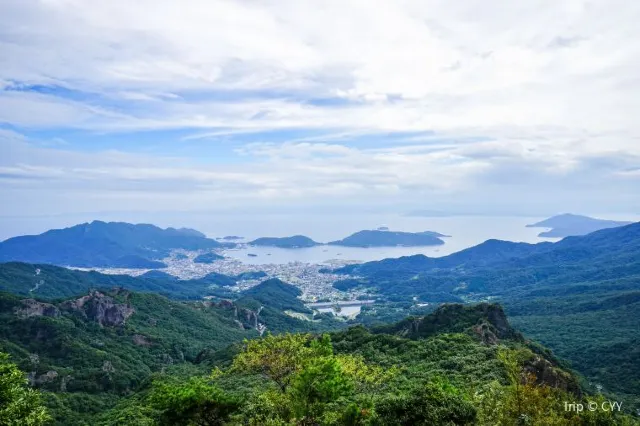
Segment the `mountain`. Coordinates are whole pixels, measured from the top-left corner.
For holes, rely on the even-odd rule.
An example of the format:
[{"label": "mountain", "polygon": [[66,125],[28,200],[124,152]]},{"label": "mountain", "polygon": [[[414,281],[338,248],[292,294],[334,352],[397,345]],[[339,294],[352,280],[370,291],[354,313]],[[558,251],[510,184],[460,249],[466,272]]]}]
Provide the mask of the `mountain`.
[{"label": "mountain", "polygon": [[80,297],[49,303],[31,299],[24,299],[0,293],[0,351],[8,352],[28,376],[32,385],[53,392],[47,399],[59,417],[58,424],[71,424],[72,417],[82,417],[102,410],[116,399],[144,385],[154,372],[159,372],[176,364],[195,364],[200,353],[206,349],[221,349],[234,342],[259,335],[250,325],[241,322],[248,315],[231,305],[198,302],[187,304],[173,301],[154,294],[133,293],[127,290],[118,289],[110,291],[93,291]]},{"label": "mountain", "polygon": [[443,304],[434,312],[420,318],[408,318],[395,324],[373,328],[373,332],[399,335],[413,339],[424,338],[445,333],[461,333],[469,331],[478,335],[486,342],[495,342],[505,339],[523,341],[523,337],[509,323],[503,309],[500,305],[484,303],[474,305],[452,304]]},{"label": "mountain", "polygon": [[208,252],[210,253],[206,253],[196,256],[193,261],[195,263],[199,263],[210,264],[217,260],[225,259],[223,258],[225,257],[212,252]]},{"label": "mountain", "polygon": [[[579,383],[579,379],[546,349],[524,339],[511,328],[501,308],[497,305],[484,304],[476,306],[447,305],[431,315],[409,319],[384,330],[358,326],[320,336],[308,334],[269,335],[197,357],[202,366],[175,369],[156,375],[136,393],[120,400],[113,408],[92,418],[99,424],[172,424],[281,424],[472,425],[518,424],[524,419],[530,424],[553,424],[566,426],[580,424],[635,424],[631,418],[619,413],[585,413],[584,418],[564,408],[566,400],[582,404],[605,399],[585,393]],[[429,333],[416,335],[410,333],[414,324],[436,324]],[[214,366],[214,376],[208,372]]]},{"label": "mountain", "polygon": [[465,301],[498,300],[504,305],[514,324],[528,335],[546,345],[568,361],[591,381],[630,401],[640,394],[640,353],[632,349],[638,344],[635,331],[640,328],[640,223],[636,223],[627,226],[605,229],[583,236],[568,237],[556,243],[525,244],[493,240],[442,258],[414,256],[347,266],[336,271],[358,277],[345,283],[337,282],[337,286],[352,285],[372,289],[380,300],[397,303],[414,303],[414,299],[432,304],[456,299]]},{"label": "mountain", "polygon": [[174,249],[201,250],[221,247],[220,243],[205,237],[201,233],[189,229],[159,228],[153,225],[141,224],[134,225],[126,223],[93,221],[68,228],[51,230],[39,235],[14,237],[0,243],[0,262],[18,261],[32,263],[82,267],[109,267],[132,268],[161,268],[167,266],[156,260],[166,257]]},{"label": "mountain", "polygon": [[390,231],[370,230],[364,230],[355,233],[341,240],[330,242],[329,245],[335,245],[353,247],[373,247],[396,246],[422,246],[441,245],[445,243],[439,238],[447,236],[434,232],[428,231],[415,233]]},{"label": "mountain", "polygon": [[248,298],[261,304],[276,308],[281,310],[285,310],[289,309],[306,313],[311,312],[298,298],[302,293],[300,289],[292,285],[285,283],[277,278],[274,278],[261,282],[260,284],[245,291],[243,297],[237,300],[238,304],[248,303]]},{"label": "mountain", "polygon": [[[282,312],[288,308],[307,309],[297,298],[300,290],[278,280],[268,280],[240,295],[237,301],[225,299],[190,301],[177,301],[152,293],[137,293],[121,287],[93,289],[69,298],[46,300],[0,292],[0,352],[8,352],[28,376],[32,386],[49,391],[46,399],[56,415],[57,424],[83,424],[81,420],[110,406],[120,398],[147,385],[152,377],[172,368],[178,368],[181,373],[205,372],[211,368],[200,364],[206,360],[216,358],[216,351],[223,352],[232,343],[259,336],[265,329],[272,333],[311,331],[316,332],[344,327],[344,323],[329,318],[312,322],[293,318]],[[107,276],[95,273],[83,273],[110,280],[113,285],[133,285],[151,281],[122,276]],[[65,269],[51,266],[41,266],[39,274],[49,278]],[[14,289],[24,279],[29,285],[31,276],[15,274],[11,279]],[[35,270],[34,265],[4,264],[2,268],[23,269]],[[72,281],[80,271],[70,271],[66,281]],[[224,276],[206,276],[201,281],[210,281]],[[188,280],[189,285],[194,287],[196,280]],[[153,277],[161,278],[154,270]]]},{"label": "mountain", "polygon": [[598,219],[585,216],[570,214],[558,215],[537,223],[528,225],[526,227],[547,228],[551,228],[551,230],[540,233],[539,237],[562,238],[570,236],[579,236],[588,234],[599,230],[623,226],[631,224],[633,222],[626,222]]},{"label": "mountain", "polygon": [[203,233],[194,229],[186,228],[181,228],[177,229],[169,227],[165,230],[174,233],[178,233],[182,235],[189,236],[199,237],[202,238],[206,238],[206,235]]},{"label": "mountain", "polygon": [[322,244],[312,240],[311,238],[305,236],[299,235],[288,237],[263,237],[249,242],[250,245],[261,246],[266,246],[282,248],[304,248],[316,246]]}]

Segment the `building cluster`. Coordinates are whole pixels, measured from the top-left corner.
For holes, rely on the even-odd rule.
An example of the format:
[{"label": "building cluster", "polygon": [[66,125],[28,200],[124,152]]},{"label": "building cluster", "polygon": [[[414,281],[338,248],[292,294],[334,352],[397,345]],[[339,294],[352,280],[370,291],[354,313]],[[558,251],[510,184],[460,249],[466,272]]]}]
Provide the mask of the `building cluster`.
[{"label": "building cluster", "polygon": [[[182,250],[177,250],[168,257],[162,260],[168,267],[160,270],[183,280],[201,278],[211,273],[217,273],[235,277],[252,272],[264,272],[267,276],[259,278],[239,280],[236,286],[230,288],[231,290],[242,291],[252,287],[269,278],[277,278],[285,282],[298,287],[302,292],[301,299],[306,302],[335,301],[353,299],[361,295],[359,291],[355,291],[347,293],[335,289],[332,285],[335,281],[350,277],[331,273],[326,272],[352,262],[341,260],[331,260],[321,264],[294,262],[282,264],[275,263],[267,264],[250,264],[228,257],[208,263],[194,263],[194,258],[201,253]],[[95,269],[102,273],[115,274],[126,274],[136,276],[142,275],[148,270],[113,268]]]}]

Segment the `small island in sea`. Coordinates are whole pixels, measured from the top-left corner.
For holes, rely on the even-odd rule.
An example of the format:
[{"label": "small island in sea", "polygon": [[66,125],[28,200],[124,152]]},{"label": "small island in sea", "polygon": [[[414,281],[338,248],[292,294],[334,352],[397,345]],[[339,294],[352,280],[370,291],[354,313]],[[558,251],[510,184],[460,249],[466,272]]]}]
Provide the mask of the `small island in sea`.
[{"label": "small island in sea", "polygon": [[294,235],[296,236],[284,237],[265,237],[259,238],[248,243],[249,245],[284,248],[307,248],[322,245],[308,237],[301,235]]},{"label": "small island in sea", "polygon": [[634,222],[607,220],[572,214],[561,214],[534,224],[527,225],[527,227],[538,228],[550,228],[550,230],[539,233],[539,237],[556,238],[562,238],[570,236],[579,236],[588,234],[599,230],[629,225]]},{"label": "small island in sea", "polygon": [[333,241],[327,244],[351,247],[360,247],[364,248],[371,247],[380,247],[403,246],[407,247],[443,245],[445,242],[441,239],[449,236],[437,232],[429,231],[417,232],[415,233],[409,232],[387,231],[375,230],[364,230],[355,233],[341,240]]},{"label": "small island in sea", "polygon": [[227,241],[235,241],[244,239],[243,237],[239,236],[232,235],[230,236],[225,236],[221,238],[217,238]]}]

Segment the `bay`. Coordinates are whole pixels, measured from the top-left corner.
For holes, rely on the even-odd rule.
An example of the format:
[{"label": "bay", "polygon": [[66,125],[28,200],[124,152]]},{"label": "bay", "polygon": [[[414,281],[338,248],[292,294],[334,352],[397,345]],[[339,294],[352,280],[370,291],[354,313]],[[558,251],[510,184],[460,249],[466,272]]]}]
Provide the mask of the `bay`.
[{"label": "bay", "polygon": [[[421,254],[433,257],[444,256],[481,243],[490,239],[497,239],[520,242],[534,243],[558,240],[537,237],[545,229],[529,228],[525,226],[543,219],[539,217],[484,216],[422,217],[410,217],[398,215],[377,215],[341,216],[337,215],[299,216],[272,216],[253,219],[241,224],[241,218],[236,217],[223,227],[228,234],[243,235],[245,243],[261,236],[281,237],[299,234],[308,236],[316,241],[325,243],[343,238],[357,231],[385,226],[394,231],[418,232],[423,231],[433,231],[452,236],[444,239],[445,244],[438,246],[408,247],[382,247],[362,248],[325,245],[308,248],[285,249],[272,247],[245,246],[239,249],[227,250],[223,254],[248,264],[279,264],[292,262],[315,263],[325,263],[330,260],[353,261],[369,261]],[[221,236],[219,230],[205,232],[210,236]],[[222,224],[226,221],[221,217],[217,223]]]}]

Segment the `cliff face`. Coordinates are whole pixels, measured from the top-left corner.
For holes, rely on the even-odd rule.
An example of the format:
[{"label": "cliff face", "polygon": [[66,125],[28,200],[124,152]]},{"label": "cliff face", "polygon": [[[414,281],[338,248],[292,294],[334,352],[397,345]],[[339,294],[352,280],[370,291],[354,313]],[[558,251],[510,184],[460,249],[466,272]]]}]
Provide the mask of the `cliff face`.
[{"label": "cliff face", "polygon": [[536,384],[549,386],[555,388],[577,395],[581,395],[582,391],[578,382],[574,376],[564,371],[550,361],[536,354],[532,359],[525,361],[524,366],[525,371],[533,375],[536,379]]},{"label": "cliff face", "polygon": [[60,316],[60,310],[55,306],[51,304],[47,303],[40,302],[33,299],[25,299],[20,301],[22,305],[21,307],[15,307],[14,312],[19,318],[25,318],[42,316],[51,317],[55,318]]},{"label": "cliff face", "polygon": [[258,330],[260,324],[259,320],[260,308],[256,311],[246,308],[239,307],[233,302],[229,300],[222,300],[218,302],[213,302],[209,301],[203,302],[204,306],[209,308],[213,307],[222,309],[229,312],[229,316],[241,329],[254,329]]},{"label": "cliff face", "polygon": [[[64,309],[70,310],[88,319],[96,322],[102,326],[123,326],[128,318],[135,313],[135,309],[128,303],[116,303],[113,298],[98,291],[92,291],[87,295],[74,300],[64,302],[60,305]],[[122,290],[116,290],[116,294],[122,293]],[[126,298],[128,293],[124,292]]]}]

